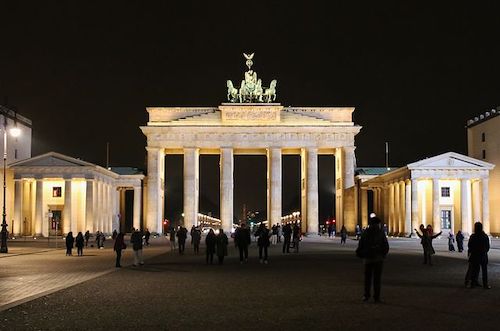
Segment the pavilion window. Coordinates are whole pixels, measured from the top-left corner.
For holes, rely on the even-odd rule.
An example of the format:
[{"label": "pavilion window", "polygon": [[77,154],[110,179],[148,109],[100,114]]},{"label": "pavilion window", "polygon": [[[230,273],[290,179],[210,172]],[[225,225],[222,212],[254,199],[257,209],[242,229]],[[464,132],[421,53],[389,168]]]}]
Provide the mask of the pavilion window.
[{"label": "pavilion window", "polygon": [[450,187],[442,187],[441,190],[441,197],[450,197]]}]

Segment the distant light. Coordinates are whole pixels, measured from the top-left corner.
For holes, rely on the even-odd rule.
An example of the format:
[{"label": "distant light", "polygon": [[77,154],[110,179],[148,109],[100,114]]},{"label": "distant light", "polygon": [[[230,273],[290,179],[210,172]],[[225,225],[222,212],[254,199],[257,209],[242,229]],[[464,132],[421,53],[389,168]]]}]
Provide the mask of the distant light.
[{"label": "distant light", "polygon": [[376,214],[372,212],[371,214],[370,212],[370,218],[372,218],[376,217]]},{"label": "distant light", "polygon": [[11,136],[15,137],[19,137],[21,134],[21,129],[17,127],[14,127],[10,129],[10,132]]}]

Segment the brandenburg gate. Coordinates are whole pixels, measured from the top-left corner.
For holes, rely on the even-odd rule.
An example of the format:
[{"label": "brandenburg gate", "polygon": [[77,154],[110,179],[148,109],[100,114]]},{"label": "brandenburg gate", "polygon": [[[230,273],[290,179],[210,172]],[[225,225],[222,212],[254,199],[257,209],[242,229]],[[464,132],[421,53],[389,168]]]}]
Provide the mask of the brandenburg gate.
[{"label": "brandenburg gate", "polygon": [[239,89],[235,88],[231,81],[227,82],[228,102],[216,107],[199,108],[173,107],[148,107],[149,122],[140,128],[147,138],[147,197],[145,201],[146,227],[153,232],[162,232],[164,194],[165,154],[183,154],[184,197],[183,202],[184,224],[188,229],[197,223],[199,196],[199,154],[220,154],[220,215],[223,230],[230,231],[233,221],[234,155],[267,155],[267,219],[271,225],[281,222],[282,212],[282,155],[296,154],[301,156],[301,226],[304,233],[317,234],[319,225],[318,172],[318,155],[324,154],[335,155],[335,197],[337,229],[344,225],[352,232],[355,225],[354,169],[355,165],[355,136],[361,128],[352,122],[353,107],[285,107],[275,102],[277,81],[273,80],[268,88],[264,88],[256,73],[251,69],[253,54],[245,55],[248,69]]}]

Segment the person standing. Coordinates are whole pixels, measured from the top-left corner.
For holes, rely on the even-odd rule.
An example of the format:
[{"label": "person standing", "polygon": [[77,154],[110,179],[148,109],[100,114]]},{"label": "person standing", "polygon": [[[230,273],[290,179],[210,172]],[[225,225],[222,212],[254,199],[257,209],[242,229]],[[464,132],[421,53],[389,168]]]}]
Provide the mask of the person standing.
[{"label": "person standing", "polygon": [[276,225],[273,225],[272,228],[271,232],[272,234],[271,238],[271,242],[274,246],[277,242],[277,229]]},{"label": "person standing", "polygon": [[277,225],[277,243],[281,243],[282,232],[282,228],[279,222]]},{"label": "person standing", "polygon": [[116,229],[114,229],[112,233],[112,240],[115,240],[117,235],[118,234]]},{"label": "person standing", "polygon": [[250,230],[247,228],[245,223],[243,223],[236,229],[234,238],[235,242],[235,245],[238,247],[240,260],[240,264],[243,264],[243,261],[248,262],[248,248],[251,242]]},{"label": "person standing", "polygon": [[461,231],[459,230],[456,235],[456,239],[458,252],[463,252],[463,245],[464,237]]},{"label": "person standing", "polygon": [[79,256],[83,256],[84,239],[82,232],[78,232],[75,242],[75,246],[77,247],[77,255]]},{"label": "person standing", "polygon": [[193,230],[191,235],[194,248],[194,252],[197,256],[199,253],[199,248],[201,240],[201,232],[199,228],[197,227]]},{"label": "person standing", "polygon": [[452,232],[450,230],[448,238],[448,243],[449,251],[455,251],[454,243],[455,241],[454,237]]},{"label": "person standing", "polygon": [[263,223],[261,223],[258,229],[255,233],[255,237],[258,237],[259,257],[260,263],[263,263],[268,264],[268,248],[270,244],[269,236],[270,236],[269,230],[267,229]]},{"label": "person standing", "polygon": [[420,230],[422,234],[419,233],[417,229],[414,229],[416,233],[421,239],[421,244],[423,248],[424,254],[424,264],[427,264],[432,265],[431,256],[435,254],[435,251],[432,244],[432,240],[439,236],[443,232],[439,232],[439,233],[435,235],[431,235],[432,231],[432,227],[429,227],[429,225],[426,229],[422,223],[420,226]]},{"label": "person standing", "polygon": [[329,224],[328,229],[328,237],[330,238],[332,237],[333,229],[333,225],[331,224]]},{"label": "person standing", "polygon": [[361,236],[361,229],[358,223],[355,228],[355,232],[356,240],[359,240]]},{"label": "person standing", "polygon": [[228,251],[227,249],[228,243],[228,239],[222,228],[220,230],[219,228],[219,233],[216,238],[216,250],[219,264],[223,264],[224,258],[224,257],[228,255]]},{"label": "person standing", "polygon": [[176,248],[176,243],[175,245],[176,239],[176,232],[174,227],[172,226],[170,229],[169,233],[169,237],[171,252],[174,252]]},{"label": "person standing", "polygon": [[347,232],[346,228],[343,224],[341,230],[341,244],[346,244]]},{"label": "person standing", "polygon": [[216,241],[216,237],[214,232],[213,229],[210,229],[207,235],[205,240],[206,248],[206,263],[209,264],[213,264],[213,258],[215,251]]},{"label": "person standing", "polygon": [[191,241],[191,245],[195,244],[194,243],[193,238],[193,234],[195,230],[195,225],[192,225],[192,227],[190,231]]},{"label": "person standing", "polygon": [[358,257],[363,258],[364,268],[364,290],[363,301],[368,301],[371,295],[372,279],[373,281],[373,298],[376,303],[380,302],[381,284],[381,277],[383,265],[383,261],[388,253],[389,247],[387,239],[383,231],[380,226],[381,221],[378,217],[369,218],[369,225],[366,231],[363,232],[360,239],[356,253]]},{"label": "person standing", "polygon": [[88,229],[85,233],[84,237],[85,239],[85,247],[88,247],[88,242],[90,238],[90,233]]},{"label": "person standing", "polygon": [[290,245],[292,233],[291,225],[289,223],[284,226],[283,227],[283,235],[284,239],[283,248],[283,254],[286,253],[290,253]]},{"label": "person standing", "polygon": [[483,230],[483,224],[477,221],[474,225],[474,233],[470,236],[468,244],[469,262],[470,283],[468,283],[466,278],[466,286],[469,287],[482,286],[478,283],[479,269],[481,269],[482,273],[483,287],[486,289],[491,289],[491,287],[488,283],[487,269],[488,259],[488,253],[490,246],[489,238]]},{"label": "person standing", "polygon": [[179,229],[177,232],[178,243],[179,253],[181,255],[183,255],[185,250],[185,244],[187,237],[187,229],[182,226],[181,225]]},{"label": "person standing", "polygon": [[293,235],[292,233],[294,252],[297,253],[299,252],[299,246],[301,235],[301,230],[298,224],[296,223],[293,228]]},{"label": "person standing", "polygon": [[144,235],[145,245],[148,246],[149,246],[149,241],[151,234],[148,228],[147,228]]},{"label": "person standing", "polygon": [[72,254],[72,250],[74,243],[74,239],[73,234],[71,231],[67,234],[66,239],[66,256],[71,256]]},{"label": "person standing", "polygon": [[133,266],[135,267],[138,265],[144,265],[143,258],[143,252],[142,233],[138,230],[140,229],[133,229],[133,230],[130,241],[131,242],[134,254],[134,262]]},{"label": "person standing", "polygon": [[114,242],[114,250],[116,254],[116,260],[115,267],[120,268],[121,268],[121,262],[122,250],[126,249],[126,245],[124,239],[124,234],[121,232],[117,234],[117,235]]}]

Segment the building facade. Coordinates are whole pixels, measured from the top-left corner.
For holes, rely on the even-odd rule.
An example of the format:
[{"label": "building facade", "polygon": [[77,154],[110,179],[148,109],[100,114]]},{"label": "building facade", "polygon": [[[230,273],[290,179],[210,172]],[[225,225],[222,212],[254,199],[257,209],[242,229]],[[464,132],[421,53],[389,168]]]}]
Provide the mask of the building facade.
[{"label": "building facade", "polygon": [[[358,216],[358,221],[362,226],[366,226],[369,213],[373,212],[382,218],[387,225],[389,233],[396,236],[411,236],[420,224],[431,225],[435,232],[443,231],[455,233],[460,230],[467,235],[472,233],[474,222],[479,221],[483,223],[485,232],[494,234],[497,225],[490,217],[489,182],[489,173],[495,166],[490,163],[453,152],[450,152],[409,164],[378,176],[366,177],[357,181],[359,183],[361,212]],[[368,204],[368,194],[372,198]],[[367,209],[370,204],[371,210]]]},{"label": "building facade", "polygon": [[470,156],[497,165],[490,173],[489,193],[490,201],[490,211],[491,233],[500,234],[500,115],[500,106],[495,109],[492,109],[472,119],[467,122],[467,132],[468,154]]}]

